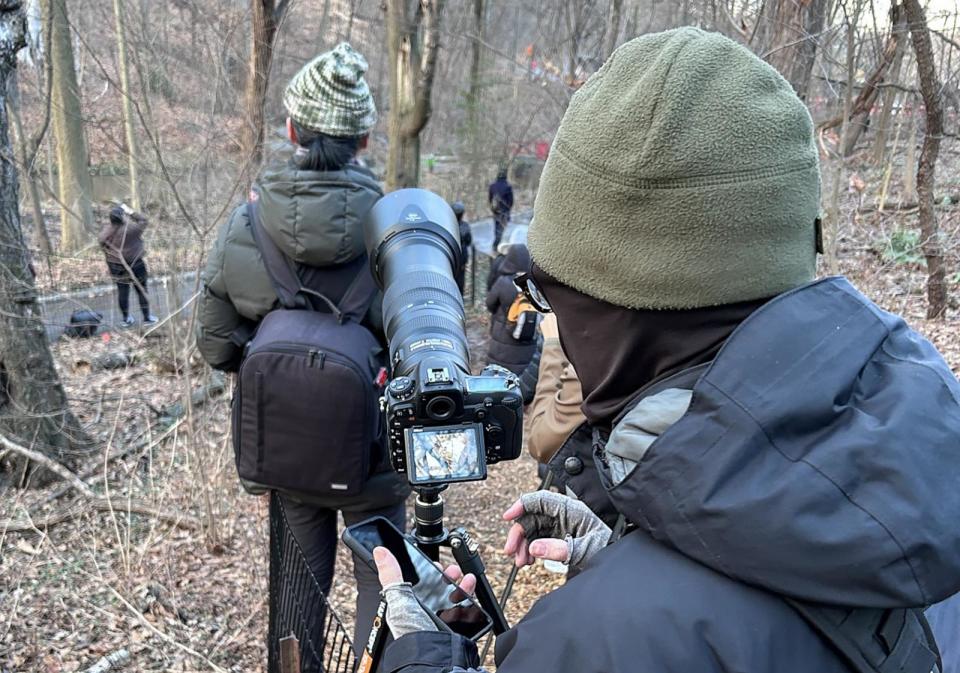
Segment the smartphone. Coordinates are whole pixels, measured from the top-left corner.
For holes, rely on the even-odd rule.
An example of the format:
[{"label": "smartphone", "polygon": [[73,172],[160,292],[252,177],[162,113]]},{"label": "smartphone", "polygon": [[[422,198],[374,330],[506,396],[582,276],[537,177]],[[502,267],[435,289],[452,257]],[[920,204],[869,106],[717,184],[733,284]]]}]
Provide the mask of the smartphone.
[{"label": "smartphone", "polygon": [[459,634],[472,640],[478,640],[492,628],[492,620],[475,599],[465,593],[443,574],[433,561],[388,520],[382,517],[374,517],[344,529],[342,540],[358,557],[372,568],[377,569],[372,555],[375,547],[382,546],[389,550],[398,560],[404,581],[409,582],[418,601],[440,629]]}]

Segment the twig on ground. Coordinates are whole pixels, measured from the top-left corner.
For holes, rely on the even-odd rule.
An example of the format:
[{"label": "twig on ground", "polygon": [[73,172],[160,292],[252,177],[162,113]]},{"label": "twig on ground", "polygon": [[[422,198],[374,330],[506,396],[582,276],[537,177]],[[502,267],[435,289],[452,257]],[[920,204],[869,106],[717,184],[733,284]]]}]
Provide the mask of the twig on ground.
[{"label": "twig on ground", "polygon": [[124,605],[131,614],[145,627],[157,636],[169,644],[194,657],[202,661],[213,670],[219,673],[227,673],[227,671],[217,665],[204,655],[177,641],[170,636],[161,631],[142,615],[143,614],[110,585],[105,586],[117,600]]},{"label": "twig on ground", "polygon": [[[95,511],[114,511],[117,507],[112,507],[106,498],[95,496],[91,501],[74,506],[39,520],[35,520],[29,517],[24,521],[0,521],[0,529],[8,533],[13,533],[42,530],[46,529],[73,519],[83,514],[91,509]],[[132,501],[123,508],[130,513],[151,517],[185,530],[194,531],[200,529],[200,523],[194,518],[179,512],[173,512],[161,510],[140,502]]]},{"label": "twig on ground", "polygon": [[77,475],[59,463],[39,452],[22,446],[0,434],[0,444],[8,450],[18,454],[42,466],[55,474],[86,497],[93,498],[98,497]]},{"label": "twig on ground", "polygon": [[130,654],[128,650],[124,649],[119,650],[101,658],[92,666],[82,673],[107,673],[108,671],[120,669],[130,661]]}]

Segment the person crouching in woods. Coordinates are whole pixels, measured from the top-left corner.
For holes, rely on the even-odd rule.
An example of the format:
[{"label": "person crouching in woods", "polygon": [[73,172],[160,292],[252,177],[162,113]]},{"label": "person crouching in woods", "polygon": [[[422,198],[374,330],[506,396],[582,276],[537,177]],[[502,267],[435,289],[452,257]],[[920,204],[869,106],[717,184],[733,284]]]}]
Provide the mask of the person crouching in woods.
[{"label": "person crouching in woods", "polygon": [[[539,558],[566,562],[580,574],[536,602],[528,614],[496,640],[496,672],[592,673],[741,671],[755,673],[928,673],[942,670],[922,609],[960,591],[960,384],[933,345],[838,276],[815,280],[820,198],[818,155],[810,114],[783,76],[743,46],[716,33],[683,28],[626,42],[572,97],[543,171],[529,233],[532,273],[517,280],[540,310],[556,313],[560,343],[580,379],[586,424],[578,428],[549,462],[558,486],[581,499],[543,492],[523,495],[503,516],[513,523],[503,550],[521,567]],[[418,604],[389,550],[375,549],[394,642],[386,648],[382,670],[416,673],[477,669],[476,643],[439,629]]]},{"label": "person crouching in woods", "polygon": [[[274,282],[282,268],[295,267],[304,306],[318,313],[338,312],[338,322],[355,322],[368,331],[376,343],[366,359],[384,367],[385,337],[380,313],[382,296],[376,291],[364,245],[363,219],[383,193],[373,174],[356,160],[377,120],[376,108],[364,76],[368,62],[346,42],[305,65],[287,85],[282,101],[288,112],[287,131],[295,151],[289,164],[269,168],[260,175],[252,189],[251,204],[238,207],[220,231],[203,275],[204,289],[199,303],[197,343],[201,354],[215,369],[239,370],[246,346],[262,321],[282,306]],[[373,516],[384,516],[400,529],[405,529],[405,500],[410,491],[407,481],[390,467],[380,421],[371,413],[365,416],[373,428],[345,427],[339,419],[357,417],[358,399],[373,389],[375,370],[368,380],[358,382],[364,389],[338,391],[343,408],[317,409],[312,399],[297,407],[294,399],[267,422],[272,428],[309,427],[320,417],[329,421],[326,435],[290,446],[280,431],[265,436],[264,455],[267,460],[282,450],[291,458],[275,467],[276,481],[298,481],[307,461],[370,466],[355,494],[336,493],[341,484],[325,482],[318,474],[303,475],[304,488],[296,490],[265,484],[278,492],[284,517],[324,595],[331,587],[336,559],[338,510],[348,526]],[[374,571],[355,558],[354,575],[358,592],[354,644],[361,649],[379,603],[379,586]],[[319,372],[337,370],[321,357],[263,372],[264,380],[306,376],[307,369]],[[340,455],[343,446],[355,447],[368,432],[373,439],[368,456]],[[303,671],[319,670],[321,652],[303,652]],[[317,601],[317,596],[295,594],[310,589],[305,583],[292,597],[286,593],[276,600]],[[262,251],[266,247],[285,262],[266,268]],[[314,642],[322,642],[322,633],[297,634]],[[355,288],[369,287],[372,293],[358,295]],[[323,386],[321,374],[311,385]],[[342,343],[332,351],[343,353]],[[289,310],[286,315],[309,311]]]},{"label": "person crouching in woods", "polygon": [[530,256],[526,246],[522,244],[516,244],[509,247],[498,269],[498,274],[486,297],[486,306],[491,314],[490,343],[488,353],[488,362],[500,365],[520,375],[530,362],[537,348],[539,316],[514,283],[513,276],[526,270],[530,263]]},{"label": "person crouching in woods", "polygon": [[147,268],[144,260],[145,252],[143,233],[148,224],[148,220],[143,214],[136,212],[124,203],[111,208],[108,221],[102,228],[98,236],[99,243],[104,252],[109,273],[117,285],[117,297],[124,327],[129,327],[135,324],[135,319],[129,314],[129,292],[132,284],[137,294],[144,325],[155,324],[159,320],[150,312],[149,301],[147,294]]}]

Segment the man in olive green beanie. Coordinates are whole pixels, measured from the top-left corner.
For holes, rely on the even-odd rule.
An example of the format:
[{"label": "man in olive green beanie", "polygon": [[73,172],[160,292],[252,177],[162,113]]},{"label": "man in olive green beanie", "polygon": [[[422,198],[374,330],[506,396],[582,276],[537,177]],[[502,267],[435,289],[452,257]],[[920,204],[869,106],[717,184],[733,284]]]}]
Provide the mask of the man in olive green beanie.
[{"label": "man in olive green beanie", "polygon": [[[819,183],[810,117],[783,78],[747,50],[722,36],[687,28],[639,38],[620,48],[572,99],[545,169],[528,238],[534,264],[514,281],[540,311],[554,311],[561,347],[580,379],[585,422],[568,437],[547,464],[557,492],[524,493],[502,516],[513,523],[503,549],[519,567],[549,559],[577,571],[562,588],[540,597],[527,615],[496,638],[497,673],[747,672],[752,673],[926,673],[943,670],[923,608],[960,592],[960,460],[960,383],[932,345],[837,276],[813,281]],[[400,566],[386,549],[374,554],[394,642],[385,649],[382,670],[481,673],[475,642],[437,628],[402,581]]]},{"label": "man in olive green beanie", "polygon": [[529,235],[529,249],[537,265],[560,281],[592,297],[630,308],[671,309],[705,307],[772,296],[813,279],[815,268],[815,222],[819,207],[819,169],[809,113],[787,82],[774,69],[741,46],[720,35],[689,27],[638,38],[620,47],[597,73],[574,95],[558,131],[542,176]]}]

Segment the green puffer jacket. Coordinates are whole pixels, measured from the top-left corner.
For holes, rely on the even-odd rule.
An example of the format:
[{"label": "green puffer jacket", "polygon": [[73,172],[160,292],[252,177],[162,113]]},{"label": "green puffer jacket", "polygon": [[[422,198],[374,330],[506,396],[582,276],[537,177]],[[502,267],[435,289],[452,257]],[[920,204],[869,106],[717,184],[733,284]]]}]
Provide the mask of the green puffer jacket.
[{"label": "green puffer jacket", "polygon": [[[345,272],[352,267],[366,273],[363,219],[383,192],[371,173],[362,167],[351,165],[340,171],[323,172],[299,170],[292,164],[263,172],[255,187],[264,229],[274,242],[297,263],[318,268],[341,266]],[[231,338],[240,327],[253,328],[267,313],[278,306],[279,302],[252,235],[246,207],[242,205],[235,210],[219,232],[202,276],[203,291],[199,301],[197,327],[197,345],[204,359],[215,368],[236,372],[242,357],[242,339]],[[316,499],[306,494],[286,493],[289,497],[319,506],[352,511],[363,511],[402,502],[411,490],[407,481],[391,469],[385,452],[359,495]],[[381,304],[378,296],[363,323],[383,342]],[[246,482],[247,489],[254,492],[263,487]]]},{"label": "green puffer jacket", "polygon": [[[353,164],[339,171],[323,172],[300,170],[290,164],[263,172],[256,185],[264,229],[281,250],[298,263],[314,267],[328,267],[353,261],[365,253],[362,219],[383,192],[370,171]],[[220,230],[202,275],[203,289],[198,308],[197,344],[203,358],[214,368],[234,372],[239,366],[243,348],[230,339],[239,327],[255,325],[278,304],[278,299],[255,244],[247,215],[246,204],[237,208]],[[375,302],[366,322],[381,340],[379,302]]]}]

